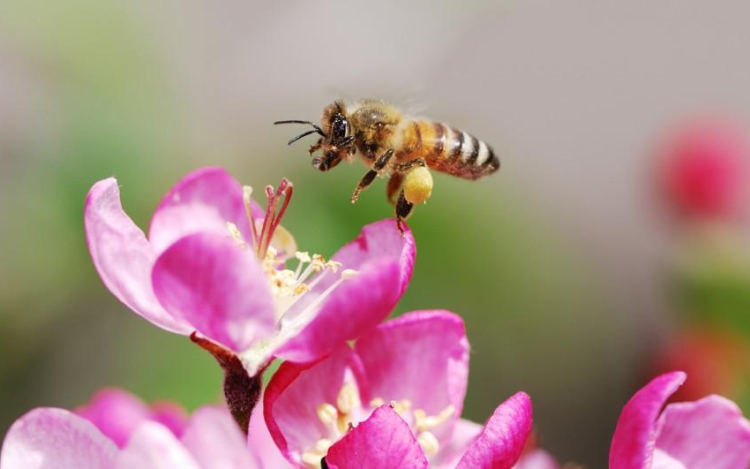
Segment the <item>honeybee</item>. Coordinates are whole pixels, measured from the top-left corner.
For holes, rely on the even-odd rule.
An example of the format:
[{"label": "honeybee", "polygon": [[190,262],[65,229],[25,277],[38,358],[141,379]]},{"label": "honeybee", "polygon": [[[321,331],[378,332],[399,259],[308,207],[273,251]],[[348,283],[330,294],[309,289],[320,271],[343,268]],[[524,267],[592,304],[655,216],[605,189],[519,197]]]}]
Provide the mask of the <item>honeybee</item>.
[{"label": "honeybee", "polygon": [[376,177],[389,177],[387,188],[387,198],[395,207],[395,214],[399,229],[403,231],[402,224],[411,214],[415,205],[426,202],[432,193],[433,183],[430,169],[465,179],[475,180],[495,172],[500,168],[500,161],[488,144],[466,133],[442,123],[407,116],[394,106],[378,100],[365,100],[350,103],[338,100],[324,108],[320,126],[311,121],[297,120],[278,121],[273,124],[307,124],[313,128],[288,141],[289,146],[307,135],[320,134],[318,141],[309,147],[313,166],[321,171],[328,171],[344,160],[352,161],[357,154],[370,169],[358,183],[351,197],[352,203],[356,203],[362,191],[373,183]]}]

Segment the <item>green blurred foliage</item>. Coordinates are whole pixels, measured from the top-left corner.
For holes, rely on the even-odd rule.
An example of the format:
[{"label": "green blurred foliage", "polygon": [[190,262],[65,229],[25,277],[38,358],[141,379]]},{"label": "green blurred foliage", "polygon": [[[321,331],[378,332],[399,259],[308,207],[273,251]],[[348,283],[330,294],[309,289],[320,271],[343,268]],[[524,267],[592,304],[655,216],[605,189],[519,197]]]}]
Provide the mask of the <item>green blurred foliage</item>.
[{"label": "green blurred foliage", "polygon": [[727,252],[727,243],[720,240],[718,245],[712,244],[695,247],[689,251],[693,258],[688,267],[680,269],[675,275],[675,287],[679,304],[687,314],[699,320],[718,323],[730,328],[744,331],[750,341],[750,260],[749,253],[741,249],[731,249]]}]

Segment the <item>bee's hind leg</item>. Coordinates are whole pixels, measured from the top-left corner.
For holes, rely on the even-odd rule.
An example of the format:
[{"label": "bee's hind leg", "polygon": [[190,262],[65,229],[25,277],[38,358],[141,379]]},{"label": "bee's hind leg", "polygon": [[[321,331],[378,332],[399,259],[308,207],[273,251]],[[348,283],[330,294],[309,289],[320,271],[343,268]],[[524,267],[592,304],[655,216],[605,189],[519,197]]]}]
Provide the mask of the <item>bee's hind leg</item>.
[{"label": "bee's hind leg", "polygon": [[395,211],[397,223],[397,226],[401,234],[404,235],[404,231],[403,222],[412,214],[413,205],[407,201],[403,189],[400,192],[397,203],[396,204]]},{"label": "bee's hind leg", "polygon": [[[403,184],[400,184],[401,189],[398,200],[396,203],[396,213],[397,225],[403,236],[404,233],[403,222],[412,212],[414,205],[421,203],[425,203],[431,195],[433,187],[433,180],[425,160],[421,158],[419,158],[400,165],[396,167],[395,171],[403,180]],[[389,190],[398,188],[389,186]]]},{"label": "bee's hind leg", "polygon": [[356,203],[361,192],[374,182],[376,176],[380,174],[387,166],[394,153],[394,149],[390,149],[378,158],[378,160],[373,165],[371,170],[366,173],[360,181],[354,191],[351,198],[351,203]]},{"label": "bee's hind leg", "polygon": [[396,205],[398,199],[399,193],[402,187],[403,181],[403,174],[399,172],[394,172],[391,176],[388,183],[387,188],[387,198],[392,205]]}]

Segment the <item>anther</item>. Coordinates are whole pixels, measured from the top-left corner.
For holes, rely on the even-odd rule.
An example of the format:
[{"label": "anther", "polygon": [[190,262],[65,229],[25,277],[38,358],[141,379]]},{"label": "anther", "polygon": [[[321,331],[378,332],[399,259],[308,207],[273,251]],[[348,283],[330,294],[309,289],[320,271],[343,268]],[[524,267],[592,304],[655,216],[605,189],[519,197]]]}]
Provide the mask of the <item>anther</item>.
[{"label": "anther", "polygon": [[247,243],[245,242],[241,233],[235,224],[230,222],[226,222],[226,225],[229,232],[230,236],[235,242],[238,246],[244,249],[248,247]]},{"label": "anther", "polygon": [[316,442],[315,449],[325,454],[330,448],[333,444],[333,442],[329,439],[326,438],[322,438]]},{"label": "anther", "polygon": [[425,431],[433,429],[445,422],[455,413],[455,406],[450,405],[444,409],[436,416],[427,416],[424,410],[420,409],[415,410],[413,413],[415,420],[415,424],[418,431]]},{"label": "anther", "polygon": [[[404,399],[396,401],[392,399],[389,404],[392,409],[397,413],[401,415],[406,411],[410,409],[412,404],[409,400]],[[418,411],[415,411],[415,415]]]},{"label": "anther", "polygon": [[357,389],[352,382],[346,382],[341,389],[337,397],[336,406],[341,413],[346,415],[351,414],[354,409],[360,406],[360,403]]},{"label": "anther", "polygon": [[323,403],[316,408],[317,415],[319,419],[324,425],[328,426],[334,423],[338,415],[338,410],[332,405],[328,403]]},{"label": "anther", "polygon": [[309,263],[311,260],[311,258],[308,252],[299,252],[299,251],[295,253],[295,257],[299,260],[301,264],[305,263]]},{"label": "anther", "polygon": [[369,402],[370,407],[375,408],[379,407],[385,404],[385,401],[381,398],[374,398]]},{"label": "anther", "polygon": [[318,451],[304,451],[301,456],[302,461],[305,466],[311,469],[315,469],[320,468],[320,461],[325,455]]},{"label": "anther", "polygon": [[341,274],[341,279],[345,280],[351,278],[352,278],[358,274],[359,273],[355,270],[351,269],[344,269]]},{"label": "anther", "polygon": [[436,454],[439,450],[439,442],[436,437],[430,431],[425,431],[420,433],[417,437],[417,441],[424,451],[427,456],[432,456]]}]

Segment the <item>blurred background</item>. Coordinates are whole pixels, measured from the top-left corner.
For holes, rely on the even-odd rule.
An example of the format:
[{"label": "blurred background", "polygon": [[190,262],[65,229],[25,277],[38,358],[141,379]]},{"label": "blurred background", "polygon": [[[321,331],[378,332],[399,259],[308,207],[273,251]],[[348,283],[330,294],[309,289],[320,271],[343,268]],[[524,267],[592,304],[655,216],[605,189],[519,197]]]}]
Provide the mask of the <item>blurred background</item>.
[{"label": "blurred background", "polygon": [[410,221],[420,251],[411,287],[394,315],[415,309],[446,308],[464,315],[473,351],[465,416],[481,422],[511,393],[525,389],[533,398],[538,441],[560,459],[603,468],[619,410],[635,390],[660,370],[683,369],[691,374],[680,398],[691,399],[718,392],[736,400],[750,413],[750,231],[748,225],[750,82],[748,3],[744,1],[601,1],[355,2],[151,1],[77,0],[57,2],[9,0],[0,5],[0,435],[24,412],[38,405],[78,407],[102,386],[119,385],[149,400],[172,399],[190,409],[219,397],[220,372],[210,356],[183,337],[162,332],[126,309],[101,284],[87,253],[82,222],[83,199],[94,181],[113,175],[119,179],[125,208],[143,228],[163,194],[187,172],[204,165],[224,165],[241,182],[258,187],[289,177],[297,188],[285,222],[303,249],[329,254],[356,235],[363,224],[393,215],[380,180],[352,207],[348,196],[366,169],[358,163],[322,175],[311,167],[305,145],[285,146],[296,129],[270,125],[278,119],[318,119],[323,106],[337,98],[375,97],[468,131],[492,144],[504,163],[499,174],[474,183],[436,174],[434,195]]}]

